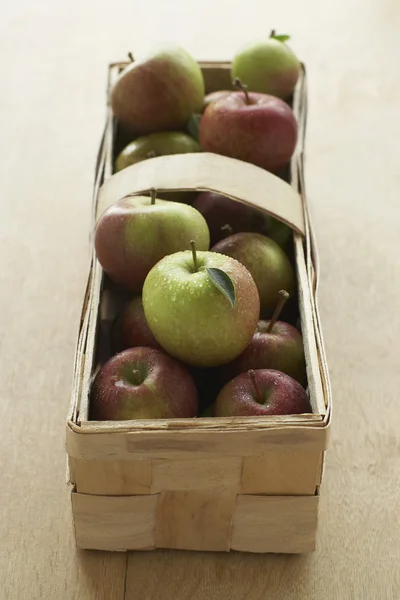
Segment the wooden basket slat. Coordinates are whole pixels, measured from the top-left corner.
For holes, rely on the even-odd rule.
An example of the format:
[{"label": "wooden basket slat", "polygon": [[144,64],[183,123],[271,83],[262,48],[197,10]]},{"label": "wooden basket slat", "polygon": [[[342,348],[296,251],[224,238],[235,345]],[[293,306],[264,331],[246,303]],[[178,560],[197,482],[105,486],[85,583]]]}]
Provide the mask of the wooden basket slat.
[{"label": "wooden basket slat", "polygon": [[159,494],[140,496],[97,496],[73,493],[72,499],[78,547],[100,550],[150,550],[156,548],[167,548],[193,550],[224,551],[235,550],[254,552],[303,553],[315,550],[315,543],[319,496],[306,497],[237,495],[229,491],[196,490],[192,491],[166,491]]},{"label": "wooden basket slat", "polygon": [[231,547],[234,550],[265,553],[304,553],[313,551],[315,547],[317,523],[318,496],[295,497],[285,496],[280,497],[276,496],[267,497],[259,496],[239,495],[233,521]]},{"label": "wooden basket slat", "polygon": [[72,492],[72,504],[75,525],[76,541],[79,548],[86,549],[122,551],[127,549],[146,550],[152,550],[155,546],[155,529],[158,495],[150,496],[124,496],[118,497],[86,495]]},{"label": "wooden basket slat", "polygon": [[302,450],[307,451],[321,451],[326,448],[328,441],[328,430],[308,427],[274,428],[262,430],[224,431],[202,431],[192,430],[186,431],[122,432],[117,435],[113,433],[95,433],[85,434],[76,432],[76,427],[69,426],[67,430],[67,446],[69,456],[91,460],[112,460],[116,459],[131,460],[147,458],[193,458],[194,452],[198,457],[229,456],[261,456],[273,450],[290,451]]},{"label": "wooden basket slat", "polygon": [[210,417],[191,419],[186,418],[164,419],[143,419],[119,421],[82,421],[79,425],[79,431],[84,434],[91,433],[114,433],[126,431],[132,432],[147,431],[181,431],[197,429],[207,431],[238,430],[267,429],[288,426],[303,426],[326,427],[325,415],[306,413],[291,415],[271,415],[268,419],[264,416],[242,417]]},{"label": "wooden basket slat", "polygon": [[243,459],[240,457],[232,457],[216,456],[212,458],[174,459],[157,459],[151,461],[152,469],[152,476],[151,493],[177,490],[182,491],[211,490],[215,491],[227,489],[236,493],[240,490]]},{"label": "wooden basket slat", "polygon": [[314,495],[317,486],[321,483],[322,467],[322,453],[301,451],[290,452],[271,451],[263,456],[245,457],[237,457],[215,456],[211,458],[149,459],[131,461],[127,460],[82,460],[70,458],[70,478],[78,493],[115,496],[156,494],[163,491],[229,490],[242,494],[275,495]]},{"label": "wooden basket slat", "polygon": [[322,452],[309,452],[300,450],[295,452],[286,452],[272,451],[262,456],[244,458],[241,486],[241,494],[274,495],[315,495],[316,486],[321,483],[321,473],[320,466],[322,458]]},{"label": "wooden basket slat", "polygon": [[70,478],[78,493],[97,495],[120,496],[147,495],[152,493],[152,470],[151,461],[147,460],[126,461],[122,460],[82,460],[70,458]]},{"label": "wooden basket slat", "polygon": [[218,551],[230,551],[231,525],[236,504],[237,496],[234,490],[206,490],[193,491],[167,490],[161,492],[158,503],[156,522],[155,545],[159,548]]}]

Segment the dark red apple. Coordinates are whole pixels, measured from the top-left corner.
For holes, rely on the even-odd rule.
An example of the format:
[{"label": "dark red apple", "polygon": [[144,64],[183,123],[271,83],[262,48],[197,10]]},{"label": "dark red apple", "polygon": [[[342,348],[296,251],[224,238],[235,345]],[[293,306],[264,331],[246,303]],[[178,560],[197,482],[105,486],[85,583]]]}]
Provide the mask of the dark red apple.
[{"label": "dark red apple", "polygon": [[221,378],[224,372],[223,367],[213,367],[205,368],[193,367],[187,366],[188,370],[195,382],[198,393],[198,414],[202,415],[213,403],[224,385],[229,380]]},{"label": "dark red apple", "polygon": [[256,331],[249,345],[242,354],[229,365],[227,365],[225,371],[226,381],[239,374],[252,369],[273,369],[289,375],[303,385],[306,380],[306,368],[302,335],[296,328],[288,323],[277,320],[285,302],[289,298],[289,294],[281,289],[279,302],[271,321],[259,321]]},{"label": "dark red apple", "polygon": [[115,353],[120,352],[126,349],[141,346],[156,348],[161,350],[161,347],[155,339],[148,326],[145,316],[141,296],[137,296],[127,303],[115,320],[113,324],[111,336],[112,340],[112,348]]},{"label": "dark red apple", "polygon": [[287,246],[291,236],[291,231],[289,227],[261,211],[217,193],[211,192],[201,192],[194,201],[193,205],[205,218],[209,227],[210,233],[211,245],[215,244],[226,237],[234,233],[245,232],[255,232],[266,235],[272,239],[282,247]]},{"label": "dark red apple", "polygon": [[203,150],[239,159],[256,165],[272,172],[276,172],[288,163],[295,149],[297,138],[297,123],[291,108],[282,100],[273,96],[244,90],[235,92],[208,105],[202,116],[199,125],[199,141]]},{"label": "dark red apple", "polygon": [[215,402],[214,415],[220,417],[247,416],[286,415],[307,413],[311,411],[308,395],[302,386],[290,376],[275,370],[262,369],[243,373],[233,379],[222,389]]},{"label": "dark red apple", "polygon": [[138,347],[128,349],[114,356],[101,368],[94,381],[91,392],[91,419],[100,421],[115,420],[147,419],[188,417],[196,417],[198,405],[197,391],[193,379],[182,365],[162,351],[152,348]]}]

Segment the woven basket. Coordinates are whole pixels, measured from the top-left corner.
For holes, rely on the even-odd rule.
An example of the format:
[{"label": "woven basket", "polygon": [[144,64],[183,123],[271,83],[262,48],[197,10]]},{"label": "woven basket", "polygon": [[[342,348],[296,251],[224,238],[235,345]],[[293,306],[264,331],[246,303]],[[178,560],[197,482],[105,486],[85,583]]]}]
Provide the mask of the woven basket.
[{"label": "woven basket", "polygon": [[[104,341],[118,307],[118,300],[93,253],[77,343],[71,407],[68,415],[66,440],[72,496],[72,506],[77,546],[81,548],[111,550],[170,548],[196,550],[302,553],[315,548],[319,494],[331,415],[331,394],[317,304],[318,260],[305,197],[303,173],[303,151],[306,115],[306,80],[304,68],[293,99],[293,108],[299,124],[299,143],[290,165],[289,185],[281,179],[247,163],[207,153],[160,157],[145,161],[112,175],[117,129],[109,108],[106,126],[97,161],[93,208],[95,221],[106,207],[127,194],[148,192],[152,187],[162,190],[213,190],[264,210],[292,227],[300,319],[306,357],[308,388],[312,409],[311,414],[282,416],[95,422],[89,420],[89,390],[94,375],[105,358]],[[201,63],[208,92],[230,87],[229,63]],[[123,63],[110,65],[109,86],[113,82]]]}]

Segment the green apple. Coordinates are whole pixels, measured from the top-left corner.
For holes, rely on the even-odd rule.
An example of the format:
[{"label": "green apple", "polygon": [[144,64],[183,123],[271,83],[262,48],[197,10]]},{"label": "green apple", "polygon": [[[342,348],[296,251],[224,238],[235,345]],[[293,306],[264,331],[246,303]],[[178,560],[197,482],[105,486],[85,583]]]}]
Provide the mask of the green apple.
[{"label": "green apple", "polygon": [[[197,141],[189,135],[182,132],[174,132],[166,131],[142,136],[129,143],[119,154],[116,159],[114,171],[117,172],[129,166],[150,158],[166,155],[200,152],[201,148]],[[192,204],[196,196],[196,192],[184,191],[173,191],[159,193],[159,198],[167,200]]]},{"label": "green apple", "polygon": [[94,241],[97,257],[103,269],[114,282],[133,292],[140,292],[146,277],[152,267],[166,255],[190,248],[190,243],[193,238],[201,250],[209,250],[209,232],[207,224],[202,215],[192,207],[185,204],[163,200],[156,200],[154,190],[152,198],[141,196],[128,196],[116,202],[105,211],[97,224]]},{"label": "green apple", "polygon": [[190,116],[194,113],[201,113],[203,106],[205,89],[202,72],[198,64],[187,51],[180,47],[172,44],[159,44],[151,49],[144,57],[135,60],[121,72],[111,91],[110,101],[113,112],[122,126],[137,135],[169,130],[176,131],[184,128]]},{"label": "green apple", "polygon": [[286,254],[271,238],[255,233],[237,233],[222,240],[212,247],[212,251],[231,256],[243,264],[250,272],[257,286],[260,298],[261,312],[263,317],[270,317],[275,309],[279,291],[283,289],[291,295],[294,290],[295,282],[293,269]]},{"label": "green apple", "polygon": [[249,43],[238,52],[233,59],[231,72],[233,78],[238,78],[248,87],[249,91],[273,95],[285,99],[292,94],[298,79],[300,71],[300,63],[296,56],[285,42],[290,37],[276,35],[272,31],[270,37]]},{"label": "green apple", "polygon": [[229,257],[209,252],[195,251],[192,245],[192,252],[180,252],[163,258],[149,273],[143,286],[143,304],[147,323],[155,338],[169,354],[189,364],[202,367],[217,366],[231,361],[243,351],[248,344],[256,328],[259,312],[259,298],[256,285],[247,269],[237,261]]},{"label": "green apple", "polygon": [[126,146],[117,157],[115,163],[115,171],[117,172],[127,167],[152,157],[158,156],[199,152],[201,149],[198,143],[190,136],[182,132],[167,131],[151,134],[137,138]]}]

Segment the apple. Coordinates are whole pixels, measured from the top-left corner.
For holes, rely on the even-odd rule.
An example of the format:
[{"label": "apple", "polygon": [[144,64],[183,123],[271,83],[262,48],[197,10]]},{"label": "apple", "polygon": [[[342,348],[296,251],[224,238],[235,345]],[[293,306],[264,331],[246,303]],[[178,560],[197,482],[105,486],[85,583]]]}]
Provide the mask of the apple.
[{"label": "apple", "polygon": [[200,418],[209,418],[214,416],[214,406],[215,405],[211,404],[205,408],[199,415]]},{"label": "apple", "polygon": [[[192,366],[188,366],[188,370],[195,382],[198,393],[198,399],[199,403],[198,408],[198,415],[202,414],[215,400],[218,394],[228,379],[222,379],[222,371],[226,368],[223,366],[212,367],[205,368]],[[226,365],[227,368],[230,365]],[[229,377],[230,380],[233,377]]]},{"label": "apple", "polygon": [[112,345],[114,353],[120,352],[126,349],[141,346],[156,348],[161,349],[160,345],[156,341],[147,324],[143,308],[142,300],[141,296],[137,296],[126,304],[122,311],[117,316],[113,324],[111,333]]},{"label": "apple", "polygon": [[[182,132],[167,131],[150,134],[138,138],[126,145],[121,151],[116,158],[114,171],[117,172],[131,165],[156,156],[200,152],[201,149],[197,141],[187,134]],[[184,191],[173,191],[159,193],[159,198],[163,199],[192,204],[196,196],[196,192]]]},{"label": "apple", "polygon": [[306,372],[304,351],[302,335],[296,328],[288,323],[278,320],[282,308],[289,296],[286,291],[281,290],[279,303],[271,320],[267,321],[263,320],[259,321],[256,331],[249,345],[239,357],[226,367],[226,380],[251,369],[271,369],[283,372],[302,384],[306,382]]},{"label": "apple", "polygon": [[94,241],[97,257],[104,270],[114,282],[134,292],[140,292],[148,272],[165,255],[190,248],[190,240],[195,239],[200,250],[209,250],[209,231],[205,220],[201,214],[192,207],[185,204],[163,200],[156,200],[154,189],[151,198],[140,196],[128,196],[116,202],[105,211],[97,224]]},{"label": "apple", "polygon": [[311,409],[307,393],[299,383],[288,375],[275,370],[261,369],[240,374],[223,387],[217,398],[214,407],[214,415],[218,417],[251,416],[284,415],[309,413]]},{"label": "apple", "polygon": [[246,45],[234,56],[231,71],[233,78],[239,78],[252,91],[272,95],[284,99],[289,97],[293,92],[300,73],[300,63],[293,51],[285,43],[290,36],[278,36],[273,30],[269,38],[257,40]]},{"label": "apple", "polygon": [[123,70],[111,90],[110,101],[113,112],[120,124],[130,131],[138,135],[162,131],[183,129],[191,115],[202,111],[205,91],[202,72],[197,62],[181,47],[171,44],[159,44],[151,49],[144,57],[135,61],[131,55],[132,63]]},{"label": "apple", "polygon": [[224,98],[211,103],[205,110],[200,120],[199,127],[199,141],[203,150],[242,160],[253,164],[272,172],[276,172],[288,163],[296,147],[297,135],[297,124],[291,108],[282,100],[273,96],[248,91],[243,87],[243,91],[233,92]]},{"label": "apple", "polygon": [[237,261],[229,257],[210,252],[197,252],[193,243],[191,252],[186,251],[167,256],[160,261],[148,274],[143,287],[143,304],[147,323],[155,338],[168,353],[188,364],[201,367],[217,366],[231,361],[243,351],[250,341],[257,325],[259,312],[259,298],[256,285],[247,269]]},{"label": "apple", "polygon": [[209,227],[211,244],[215,244],[222,239],[234,233],[243,232],[257,232],[266,235],[285,248],[291,238],[291,229],[286,225],[261,211],[217,193],[213,192],[201,192],[196,198],[193,205],[205,218]]},{"label": "apple", "polygon": [[267,237],[256,233],[247,233],[243,232],[232,235],[222,240],[212,247],[212,251],[220,253],[234,258],[244,265],[250,272],[257,286],[260,298],[261,316],[270,318],[275,308],[279,290],[286,290],[291,296],[295,287],[295,282],[293,269],[286,254],[274,241]]},{"label": "apple", "polygon": [[220,91],[215,91],[210,93],[205,96],[204,101],[204,108],[205,108],[210,104],[215,101],[226,97],[230,95],[232,92],[232,90],[218,90]]},{"label": "apple", "polygon": [[189,417],[196,417],[198,404],[197,392],[193,379],[182,365],[162,351],[154,348],[138,347],[128,349],[114,356],[103,365],[94,380],[91,392],[91,419],[100,421],[115,420],[146,419]]},{"label": "apple", "polygon": [[155,133],[140,137],[128,144],[118,155],[115,162],[115,171],[117,172],[127,167],[152,157],[166,155],[189,153],[198,152],[201,150],[199,144],[190,136],[182,132],[176,132],[168,131]]}]

